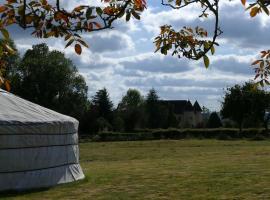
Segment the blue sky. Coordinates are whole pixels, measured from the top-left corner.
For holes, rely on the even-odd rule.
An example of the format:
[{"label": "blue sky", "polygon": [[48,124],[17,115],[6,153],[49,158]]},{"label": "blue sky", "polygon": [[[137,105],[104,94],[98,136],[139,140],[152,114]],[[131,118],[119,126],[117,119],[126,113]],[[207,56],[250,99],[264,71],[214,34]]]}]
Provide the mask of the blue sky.
[{"label": "blue sky", "polygon": [[[205,106],[213,110],[219,110],[225,88],[238,83],[242,83],[253,78],[254,74],[250,64],[258,55],[259,51],[269,47],[269,31],[270,33],[269,18],[264,15],[251,19],[248,12],[245,11],[239,0],[235,0],[231,1],[227,0],[221,1],[220,20],[221,27],[224,33],[220,37],[218,41],[221,46],[216,48],[216,55],[210,56],[211,64],[210,69],[205,69],[201,61],[196,62],[169,56],[164,56],[158,53],[153,53],[155,48],[153,43],[154,37],[158,34],[159,26],[166,24],[170,24],[179,29],[184,26],[194,26],[198,25],[206,27],[210,29],[214,19],[210,16],[208,20],[201,20],[197,18],[200,13],[199,7],[194,6],[181,10],[172,10],[161,5],[159,0],[148,0],[148,8],[142,15],[140,21],[132,20],[126,23],[123,19],[114,24],[115,29],[83,35],[90,47],[89,49],[84,49],[82,56],[76,56],[72,48],[64,49],[65,43],[60,39],[41,40],[32,38],[29,34],[23,33],[16,29],[12,29],[11,35],[15,41],[20,52],[22,54],[34,44],[46,42],[51,49],[56,49],[65,52],[67,57],[71,58],[78,68],[80,73],[84,76],[88,85],[90,98],[98,89],[105,87],[107,88],[114,103],[117,103],[129,88],[135,88],[140,90],[143,95],[146,95],[147,91],[153,87],[157,90],[161,99],[189,99],[192,101],[198,100],[200,104]],[[76,1],[68,1],[67,6],[71,7],[77,4],[87,4],[90,0],[78,0]]]}]

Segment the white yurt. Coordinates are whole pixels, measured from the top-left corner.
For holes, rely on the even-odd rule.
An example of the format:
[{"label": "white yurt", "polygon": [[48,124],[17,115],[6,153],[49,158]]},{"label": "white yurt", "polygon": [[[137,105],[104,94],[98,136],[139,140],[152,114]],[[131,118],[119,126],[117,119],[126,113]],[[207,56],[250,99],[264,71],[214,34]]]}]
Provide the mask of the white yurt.
[{"label": "white yurt", "polygon": [[78,121],[75,119],[45,108],[25,100],[5,91],[0,89],[0,191],[11,190],[22,190],[35,188],[50,187],[59,184],[66,183],[78,180],[83,179],[84,175],[79,164],[78,132]]}]

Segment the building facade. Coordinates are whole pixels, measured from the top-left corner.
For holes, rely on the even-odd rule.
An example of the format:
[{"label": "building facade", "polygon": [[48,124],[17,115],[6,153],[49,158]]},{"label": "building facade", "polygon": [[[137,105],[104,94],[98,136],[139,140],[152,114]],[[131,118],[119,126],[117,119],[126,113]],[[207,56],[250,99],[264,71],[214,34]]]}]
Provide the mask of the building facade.
[{"label": "building facade", "polygon": [[168,107],[171,112],[174,113],[175,116],[178,122],[178,127],[181,128],[191,128],[202,127],[203,123],[203,120],[202,111],[201,107],[197,101],[192,105],[192,103],[188,100],[161,100],[160,103]]}]

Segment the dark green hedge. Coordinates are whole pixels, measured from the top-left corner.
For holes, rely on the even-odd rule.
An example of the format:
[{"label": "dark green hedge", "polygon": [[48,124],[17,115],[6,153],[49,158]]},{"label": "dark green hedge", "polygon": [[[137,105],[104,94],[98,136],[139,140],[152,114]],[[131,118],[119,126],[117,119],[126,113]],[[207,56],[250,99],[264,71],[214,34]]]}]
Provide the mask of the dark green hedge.
[{"label": "dark green hedge", "polygon": [[178,140],[181,139],[193,138],[200,139],[219,139],[223,140],[238,139],[246,139],[261,140],[270,138],[269,132],[262,129],[245,129],[241,132],[237,129],[218,128],[216,129],[167,129],[141,130],[128,133],[106,132],[95,135],[90,138],[88,137],[81,136],[81,142],[88,141],[128,141],[149,140],[172,139]]}]

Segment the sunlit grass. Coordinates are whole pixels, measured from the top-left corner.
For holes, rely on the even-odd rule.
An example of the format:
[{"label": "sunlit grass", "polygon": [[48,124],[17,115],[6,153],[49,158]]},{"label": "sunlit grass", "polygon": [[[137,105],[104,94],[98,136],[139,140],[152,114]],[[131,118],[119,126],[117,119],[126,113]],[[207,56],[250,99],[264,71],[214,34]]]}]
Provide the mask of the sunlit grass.
[{"label": "sunlit grass", "polygon": [[0,196],[4,199],[90,199],[96,200],[101,199],[107,199],[111,200],[118,199],[137,199],[141,200],[146,199],[223,199],[270,199],[270,141],[228,141],[206,140],[182,140],[180,141],[165,140],[161,141],[129,142],[97,143],[85,143],[81,144],[81,164],[87,177],[85,180],[75,183],[63,185],[46,190],[36,191],[19,194],[4,194]]}]

